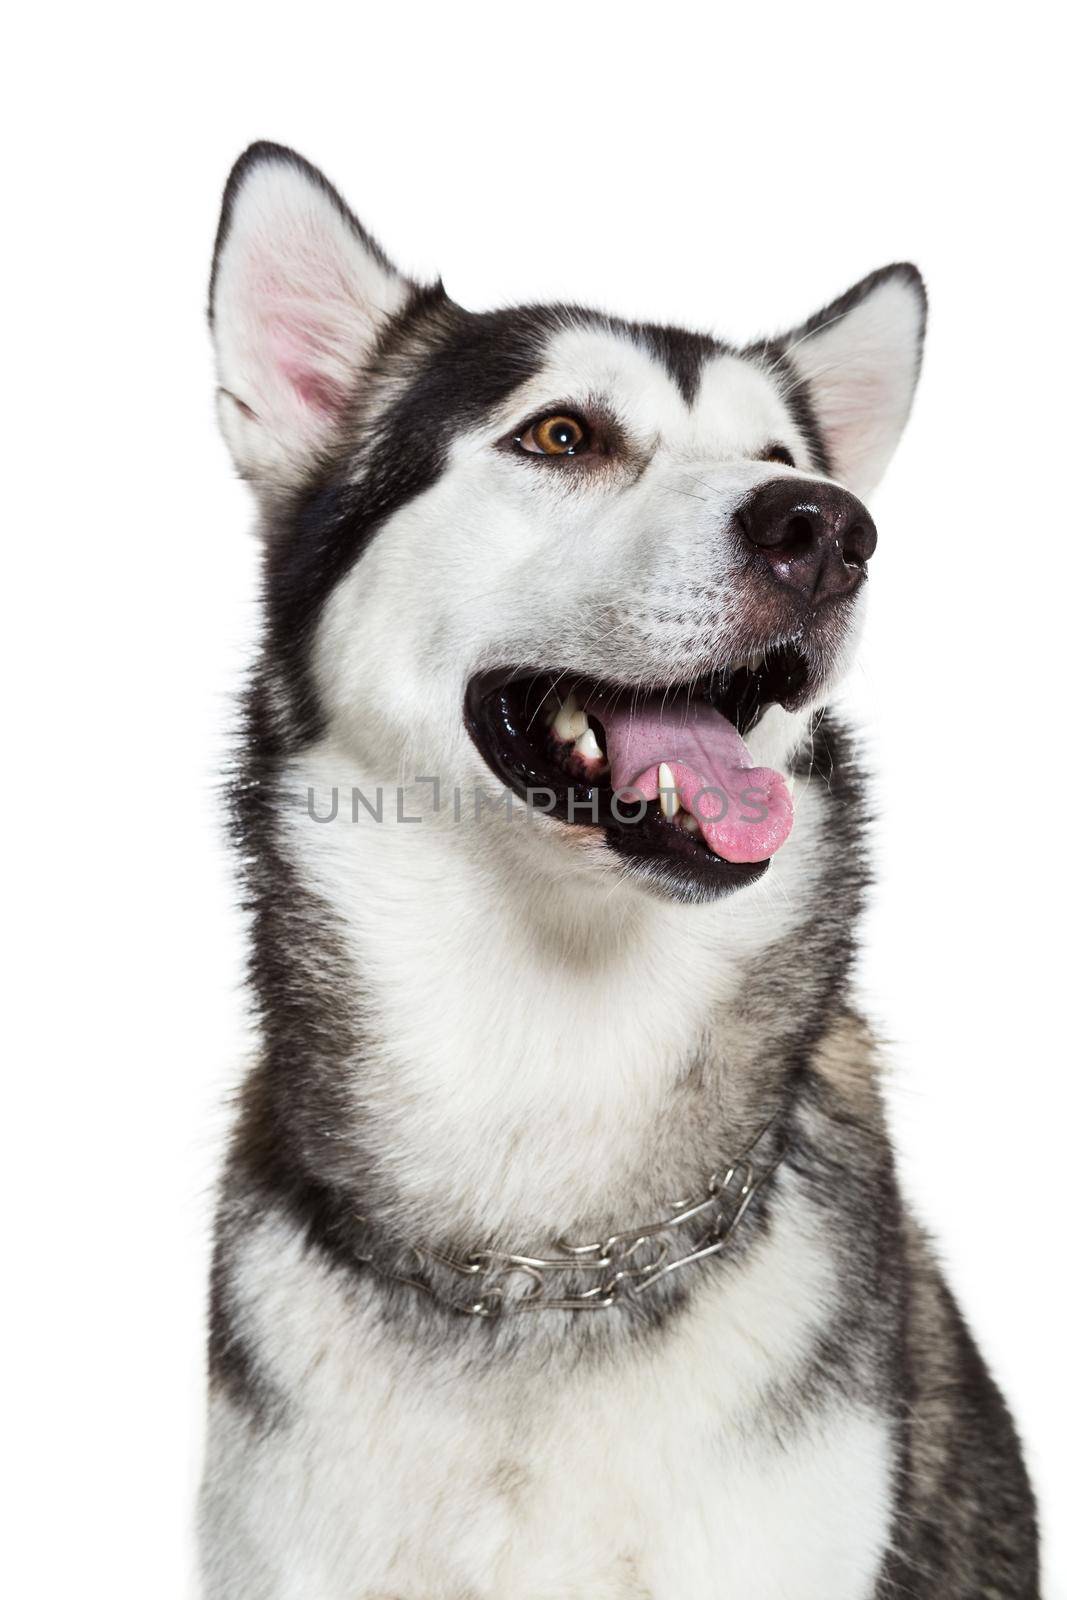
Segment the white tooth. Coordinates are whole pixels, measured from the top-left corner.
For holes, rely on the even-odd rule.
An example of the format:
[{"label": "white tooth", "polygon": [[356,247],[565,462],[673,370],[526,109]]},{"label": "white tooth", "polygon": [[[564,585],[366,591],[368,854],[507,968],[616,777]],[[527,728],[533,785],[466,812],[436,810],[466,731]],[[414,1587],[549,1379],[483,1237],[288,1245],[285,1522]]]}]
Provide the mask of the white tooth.
[{"label": "white tooth", "polygon": [[585,711],[577,705],[574,695],[570,693],[552,720],[552,729],[563,742],[571,742],[579,739],[589,726]]},{"label": "white tooth", "polygon": [[785,778],[786,787],[790,794],[794,793],[796,780],[794,774],[787,774]]},{"label": "white tooth", "polygon": [[576,708],[573,694],[569,694],[564,702],[560,704],[551,719],[552,727],[560,738],[567,739],[570,720]]},{"label": "white tooth", "polygon": [[664,816],[671,819],[675,816],[680,806],[680,802],[677,792],[672,771],[668,764],[660,763],[658,773],[659,801],[661,810]]},{"label": "white tooth", "polygon": [[593,730],[587,725],[585,730],[577,740],[575,745],[576,753],[589,761],[598,761],[604,759],[604,754],[599,745]]},{"label": "white tooth", "polygon": [[700,829],[699,824],[696,817],[684,810],[680,819],[682,827],[691,834],[700,834]]}]

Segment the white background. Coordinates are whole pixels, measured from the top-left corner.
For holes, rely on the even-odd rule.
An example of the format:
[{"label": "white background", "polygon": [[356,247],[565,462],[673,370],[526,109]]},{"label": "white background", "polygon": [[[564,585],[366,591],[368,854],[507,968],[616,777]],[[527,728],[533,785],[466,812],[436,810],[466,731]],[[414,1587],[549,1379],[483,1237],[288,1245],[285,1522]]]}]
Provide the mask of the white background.
[{"label": "white background", "polygon": [[866,930],[865,999],[892,1048],[891,1109],[909,1193],[938,1236],[951,1279],[1014,1407],[1045,1502],[1051,1596],[1067,1596],[1063,1506],[1067,1464],[1063,1370],[1062,695],[1064,604],[1062,262],[1052,234],[1062,208],[1049,8],[784,7],[522,4],[409,8],[77,6],[7,24],[4,105],[8,162],[3,361],[8,892],[16,975],[5,1013],[6,1373],[5,1436],[14,1471],[0,1581],[11,1595],[165,1598],[187,1593],[190,1513],[199,1441],[207,1223],[226,1092],[246,1048],[239,991],[240,933],[216,795],[234,688],[248,646],[256,573],[248,502],[215,435],[203,301],[218,198],[231,160],[256,136],[290,142],[323,166],[404,268],[435,274],[467,305],[558,295],[746,337],[794,323],[878,264],[913,257],[926,273],[932,303],[927,362],[913,421],[875,508],[881,531],[868,647],[856,690],[880,776],[879,893]]}]

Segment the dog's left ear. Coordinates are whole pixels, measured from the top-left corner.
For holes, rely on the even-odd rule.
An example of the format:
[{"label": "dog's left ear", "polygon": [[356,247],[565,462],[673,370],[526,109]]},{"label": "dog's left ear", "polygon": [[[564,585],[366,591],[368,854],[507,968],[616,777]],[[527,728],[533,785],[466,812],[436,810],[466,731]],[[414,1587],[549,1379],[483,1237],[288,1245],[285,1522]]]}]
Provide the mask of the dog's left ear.
[{"label": "dog's left ear", "polygon": [[881,478],[906,423],[920,369],[925,328],[927,299],[921,277],[915,266],[901,262],[874,272],[776,345],[785,358],[784,365],[801,379],[833,475],[864,499]]},{"label": "dog's left ear", "polygon": [[338,430],[387,322],[407,301],[413,287],[392,266],[323,175],[292,150],[262,142],[249,148],[234,166],[226,186],[212,269],[209,315],[216,350],[220,424],[239,471],[259,489],[269,492],[298,485]]}]

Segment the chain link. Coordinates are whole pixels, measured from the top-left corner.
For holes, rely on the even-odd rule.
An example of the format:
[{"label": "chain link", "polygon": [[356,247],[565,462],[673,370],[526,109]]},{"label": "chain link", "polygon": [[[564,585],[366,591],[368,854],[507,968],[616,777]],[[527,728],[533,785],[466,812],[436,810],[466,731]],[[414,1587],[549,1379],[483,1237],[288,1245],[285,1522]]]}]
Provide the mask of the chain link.
[{"label": "chain link", "polygon": [[[380,1275],[423,1292],[457,1313],[487,1320],[529,1311],[599,1311],[639,1296],[674,1272],[717,1255],[725,1247],[758,1192],[782,1159],[781,1154],[758,1176],[751,1156],[773,1124],[770,1119],[739,1159],[721,1176],[712,1174],[702,1196],[672,1204],[670,1217],[635,1227],[586,1245],[557,1240],[553,1256],[528,1255],[487,1248],[457,1258],[426,1245],[412,1244],[408,1248],[412,1268],[378,1262],[371,1251],[359,1258]],[[441,1292],[430,1279],[431,1262],[452,1272],[471,1291]],[[571,1273],[580,1285],[589,1273],[589,1285],[559,1295],[551,1290],[552,1279]],[[683,1232],[694,1224],[697,1239],[687,1241]]]}]

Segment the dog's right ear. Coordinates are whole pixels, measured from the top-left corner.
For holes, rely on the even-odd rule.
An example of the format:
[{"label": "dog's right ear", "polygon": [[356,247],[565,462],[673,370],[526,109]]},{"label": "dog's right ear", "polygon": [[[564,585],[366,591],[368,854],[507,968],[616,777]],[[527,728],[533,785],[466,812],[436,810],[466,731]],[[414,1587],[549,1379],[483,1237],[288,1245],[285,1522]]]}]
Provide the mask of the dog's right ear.
[{"label": "dog's right ear", "polygon": [[299,484],[336,431],[386,323],[403,306],[411,290],[323,176],[294,152],[274,144],[254,143],[233,167],[225,190],[211,276],[209,316],[216,351],[220,425],[240,472],[262,491],[283,490]]}]

